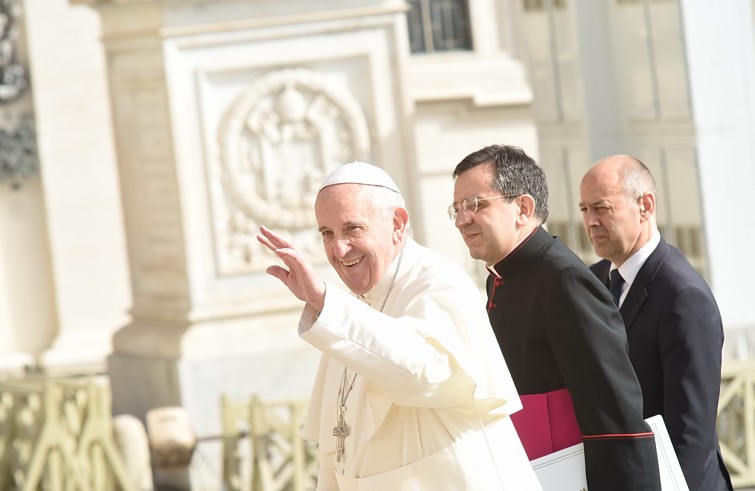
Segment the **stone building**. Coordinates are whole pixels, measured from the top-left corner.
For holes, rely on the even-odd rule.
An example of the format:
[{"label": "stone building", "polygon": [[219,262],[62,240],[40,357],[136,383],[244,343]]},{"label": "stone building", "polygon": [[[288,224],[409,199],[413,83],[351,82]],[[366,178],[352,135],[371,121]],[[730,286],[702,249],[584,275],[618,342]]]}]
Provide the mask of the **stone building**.
[{"label": "stone building", "polygon": [[451,169],[468,152],[491,143],[516,144],[534,155],[546,170],[552,191],[550,228],[590,261],[577,206],[578,181],[587,165],[609,153],[631,153],[643,159],[658,177],[661,193],[660,225],[670,242],[679,245],[711,282],[727,325],[727,358],[750,358],[755,314],[744,278],[755,274],[755,264],[745,247],[755,239],[755,3],[751,0],[409,0],[0,0],[0,370],[13,374],[29,368],[50,373],[109,371],[115,412],[143,416],[148,409],[172,404],[186,407],[200,434],[217,433],[219,395],[306,396],[318,354],[295,338],[299,306],[263,268],[276,260],[255,243],[255,232],[261,224],[284,231],[319,260],[324,273],[332,276],[321,254],[312,214],[315,184],[336,165],[353,160],[369,161],[388,169],[407,196],[418,240],[465,265],[482,286],[485,271],[469,257],[445,211],[452,194]]}]

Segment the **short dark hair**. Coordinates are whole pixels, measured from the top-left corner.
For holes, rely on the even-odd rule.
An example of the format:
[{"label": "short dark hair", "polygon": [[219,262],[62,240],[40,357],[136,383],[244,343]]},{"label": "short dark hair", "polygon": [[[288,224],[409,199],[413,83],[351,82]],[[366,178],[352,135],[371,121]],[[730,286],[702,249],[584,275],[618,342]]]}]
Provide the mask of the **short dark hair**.
[{"label": "short dark hair", "polygon": [[546,222],[549,214],[548,205],[548,188],[544,170],[519,147],[506,145],[490,145],[474,152],[465,157],[455,168],[452,175],[454,179],[464,172],[476,166],[491,163],[495,168],[495,175],[492,183],[493,187],[505,195],[518,195],[527,194],[533,197],[536,205],[535,216],[541,220],[541,224]]}]

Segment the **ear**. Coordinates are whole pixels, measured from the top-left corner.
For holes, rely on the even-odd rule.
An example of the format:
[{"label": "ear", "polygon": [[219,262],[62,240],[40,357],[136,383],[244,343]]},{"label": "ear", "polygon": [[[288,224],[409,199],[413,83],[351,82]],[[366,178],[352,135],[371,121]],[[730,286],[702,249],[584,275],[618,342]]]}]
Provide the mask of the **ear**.
[{"label": "ear", "polygon": [[641,217],[643,220],[647,220],[655,214],[656,208],[656,198],[654,194],[650,193],[647,193],[640,197],[638,201],[640,212]]},{"label": "ear", "polygon": [[535,215],[536,203],[533,197],[528,194],[524,194],[517,198],[519,203],[519,213],[517,218],[517,222],[521,225],[524,225],[534,218]]},{"label": "ear", "polygon": [[407,227],[409,220],[409,216],[408,212],[405,208],[399,207],[395,209],[393,219],[393,229],[394,241],[397,243],[402,241],[406,232]]}]

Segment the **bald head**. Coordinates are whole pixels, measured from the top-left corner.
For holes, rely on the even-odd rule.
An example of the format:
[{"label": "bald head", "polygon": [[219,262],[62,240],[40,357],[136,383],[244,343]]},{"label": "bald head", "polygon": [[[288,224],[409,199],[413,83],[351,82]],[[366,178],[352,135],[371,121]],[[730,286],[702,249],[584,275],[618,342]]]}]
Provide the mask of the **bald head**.
[{"label": "bald head", "polygon": [[582,179],[596,179],[605,183],[611,182],[622,189],[628,199],[635,199],[647,193],[657,194],[656,183],[649,169],[639,160],[634,157],[626,155],[614,155],[597,161],[588,171]]},{"label": "bald head", "polygon": [[656,227],[655,219],[656,205],[656,186],[654,178],[647,167],[636,158],[625,155],[615,155],[599,160],[583,176],[580,186],[580,207],[585,228],[596,254],[619,266],[649,241]]}]

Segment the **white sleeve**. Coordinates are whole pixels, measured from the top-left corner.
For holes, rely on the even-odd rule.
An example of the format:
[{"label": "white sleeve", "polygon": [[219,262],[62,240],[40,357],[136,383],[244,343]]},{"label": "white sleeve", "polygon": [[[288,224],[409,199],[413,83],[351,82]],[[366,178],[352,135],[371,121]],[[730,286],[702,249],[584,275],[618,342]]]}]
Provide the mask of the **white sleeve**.
[{"label": "white sleeve", "polygon": [[[329,287],[326,294],[325,306],[319,316],[313,320],[314,309],[305,308],[300,321],[299,330],[302,339],[358,372],[370,382],[376,384],[397,404],[431,407],[448,407],[470,400],[476,384],[457,362],[452,354],[453,350],[433,337],[428,336],[428,332],[455,331],[452,318],[440,305],[432,305],[432,312],[419,312],[415,304],[413,315],[394,318],[375,310],[342,290]],[[462,341],[445,341],[460,345]],[[453,346],[456,351],[464,346]],[[432,324],[431,330],[427,324]]]}]

